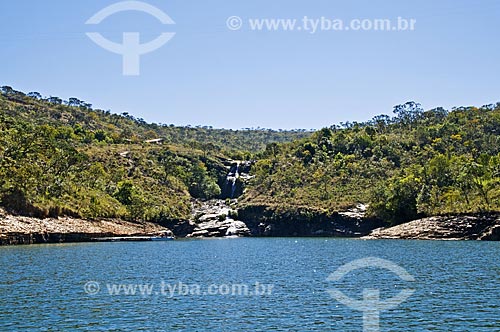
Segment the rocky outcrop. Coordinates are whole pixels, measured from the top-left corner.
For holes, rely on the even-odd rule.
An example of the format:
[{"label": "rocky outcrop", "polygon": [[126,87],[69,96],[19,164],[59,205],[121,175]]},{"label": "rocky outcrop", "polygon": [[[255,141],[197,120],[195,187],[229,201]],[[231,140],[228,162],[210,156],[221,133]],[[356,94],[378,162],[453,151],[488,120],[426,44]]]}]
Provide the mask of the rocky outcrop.
[{"label": "rocky outcrop", "polygon": [[479,240],[490,241],[500,241],[500,223],[499,225],[497,221],[497,224],[491,227],[487,231],[483,233],[479,239]]},{"label": "rocky outcrop", "polygon": [[196,227],[196,225],[193,221],[189,220],[169,220],[167,221],[163,221],[159,224],[171,230],[174,236],[176,237],[180,237],[181,238],[186,237],[193,232]]},{"label": "rocky outcrop", "polygon": [[237,236],[247,236],[251,234],[245,223],[233,219],[232,216],[236,215],[236,212],[229,207],[224,200],[211,200],[209,201],[193,201],[193,216],[194,220],[190,222],[194,225],[192,232],[186,236],[189,237],[214,237]]},{"label": "rocky outcrop", "polygon": [[0,245],[21,244],[48,243],[71,242],[81,242],[90,241],[94,238],[103,237],[120,236],[151,235],[170,231],[159,225],[151,223],[138,223],[114,219],[98,220],[86,220],[68,217],[39,219],[30,217],[14,216],[6,213],[0,209]]},{"label": "rocky outcrop", "polygon": [[416,220],[389,228],[380,228],[375,230],[363,239],[412,239],[433,240],[437,239],[450,240],[500,240],[500,215],[494,214],[486,215],[472,215],[450,216],[440,216],[432,217]]},{"label": "rocky outcrop", "polygon": [[279,210],[275,208],[263,205],[255,206],[245,206],[238,210],[238,216],[249,228],[252,236],[266,236],[275,237],[290,236],[337,237],[359,237],[370,233],[374,229],[382,226],[384,224],[379,220],[365,217],[366,206],[361,204],[347,211],[330,213],[303,208],[299,208]]},{"label": "rocky outcrop", "polygon": [[243,222],[228,218],[222,221],[215,219],[207,220],[198,224],[193,232],[186,237],[216,237],[239,236],[246,236],[250,235],[250,231]]}]

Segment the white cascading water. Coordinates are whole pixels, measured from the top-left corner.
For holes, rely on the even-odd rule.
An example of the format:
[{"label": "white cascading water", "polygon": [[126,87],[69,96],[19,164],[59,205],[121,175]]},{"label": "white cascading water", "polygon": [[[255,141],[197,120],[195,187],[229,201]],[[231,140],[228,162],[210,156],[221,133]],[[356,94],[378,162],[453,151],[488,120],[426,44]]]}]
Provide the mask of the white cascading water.
[{"label": "white cascading water", "polygon": [[239,166],[239,162],[232,166],[231,167],[226,179],[226,183],[227,187],[230,183],[231,187],[231,191],[230,198],[234,198],[236,192],[237,186],[236,182],[239,176],[239,170],[238,172]]}]

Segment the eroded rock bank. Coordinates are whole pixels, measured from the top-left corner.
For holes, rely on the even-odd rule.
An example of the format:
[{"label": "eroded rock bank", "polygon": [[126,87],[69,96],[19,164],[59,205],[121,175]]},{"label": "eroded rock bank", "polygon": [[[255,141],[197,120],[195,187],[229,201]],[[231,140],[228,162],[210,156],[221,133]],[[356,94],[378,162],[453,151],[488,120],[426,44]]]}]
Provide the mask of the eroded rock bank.
[{"label": "eroded rock bank", "polygon": [[288,236],[317,237],[360,237],[369,234],[372,230],[382,226],[383,222],[379,220],[366,217],[366,206],[360,204],[355,207],[347,211],[330,213],[303,208],[287,209],[281,210],[277,208],[262,205],[256,206],[245,206],[238,210],[238,217],[246,224],[250,231],[252,236],[284,237]]},{"label": "eroded rock bank", "polygon": [[91,241],[92,238],[116,236],[154,235],[168,230],[160,225],[151,223],[138,223],[114,219],[106,220],[86,220],[66,217],[62,218],[51,218],[41,219],[29,217],[15,216],[8,214],[4,211],[0,209],[0,245],[72,242],[84,242]]},{"label": "eroded rock bank", "polygon": [[36,218],[10,215],[0,209],[0,245],[72,242],[87,242],[100,237],[137,236],[157,235],[161,233],[170,234],[180,238],[217,237],[235,237],[250,236],[251,232],[243,221],[237,220],[237,212],[228,203],[236,203],[236,200],[218,200],[209,201],[193,200],[192,205],[192,218],[188,220],[171,220],[157,224],[145,222],[132,222],[114,219],[110,220],[87,220],[69,217],[40,219]]},{"label": "eroded rock bank", "polygon": [[500,241],[500,213],[494,214],[450,216],[438,216],[421,219],[385,229],[382,221],[366,217],[364,205],[360,205],[347,211],[330,214],[307,209],[279,210],[265,206],[248,206],[237,209],[237,200],[214,200],[206,201],[192,200],[192,220],[177,221],[173,220],[162,224],[132,222],[120,220],[86,220],[66,217],[41,219],[10,215],[0,209],[0,245],[72,242],[86,242],[99,237],[152,235],[172,231],[172,235],[183,238],[251,236],[258,237],[351,237],[367,239],[408,239],[431,240],[481,240]]},{"label": "eroded rock bank", "polygon": [[443,216],[437,216],[416,220],[392,227],[375,229],[368,236],[362,237],[365,239],[409,239],[432,240],[481,240],[500,241],[500,214],[483,214],[481,215]]},{"label": "eroded rock bank", "polygon": [[381,221],[365,216],[366,206],[361,204],[349,210],[342,212],[329,213],[303,209],[285,210],[281,211],[267,206],[250,206],[238,207],[237,200],[223,199],[205,201],[197,200],[192,200],[192,219],[187,221],[170,222],[163,225],[172,230],[176,237],[225,237],[230,236],[281,237],[291,236],[308,237],[359,237],[369,234],[372,230],[385,225]]}]

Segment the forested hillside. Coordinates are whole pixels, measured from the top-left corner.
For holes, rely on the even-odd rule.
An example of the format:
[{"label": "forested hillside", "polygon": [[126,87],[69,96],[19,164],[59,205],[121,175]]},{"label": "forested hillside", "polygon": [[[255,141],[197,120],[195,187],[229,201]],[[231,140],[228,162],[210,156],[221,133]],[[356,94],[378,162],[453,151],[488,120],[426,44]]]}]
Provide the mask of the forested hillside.
[{"label": "forested hillside", "polygon": [[99,109],[92,108],[92,105],[77,98],[71,98],[67,101],[57,97],[43,97],[37,92],[23,93],[8,86],[0,87],[0,106],[3,114],[19,120],[25,120],[37,125],[46,124],[57,127],[65,126],[71,129],[80,136],[82,143],[88,144],[96,141],[110,144],[129,143],[140,143],[146,140],[162,138],[165,142],[206,151],[215,151],[227,154],[236,154],[236,158],[249,152],[253,153],[263,150],[268,143],[277,142],[285,142],[310,136],[311,132],[303,129],[291,130],[280,130],[245,128],[240,130],[222,129],[216,129],[206,126],[193,127],[189,126],[182,127],[171,124],[164,124],[148,123],[127,113],[117,114]]},{"label": "forested hillside", "polygon": [[240,201],[240,207],[264,206],[274,211],[300,212],[307,211],[329,214],[351,208],[361,203],[369,206],[368,214],[395,224],[428,215],[500,211],[500,104],[478,107],[460,107],[448,111],[441,108],[425,111],[415,101],[394,107],[394,116],[380,115],[365,123],[348,123],[328,127],[313,133],[305,131],[233,130],[181,127],[148,123],[128,115],[93,109],[91,105],[75,98],[65,101],[55,97],[44,98],[38,93],[25,94],[8,87],[2,87],[0,97],[0,205],[15,213],[39,216],[73,215],[88,218],[111,217],[148,221],[183,220],[190,217],[190,199],[195,198],[207,199],[221,196],[221,181],[228,172],[223,163],[228,159],[256,159],[257,163],[251,168],[253,177]]},{"label": "forested hillside", "polygon": [[281,142],[311,135],[303,131],[242,130],[238,131],[219,129],[180,127],[169,125],[150,124],[126,114],[119,115],[92,108],[93,106],[74,97],[64,101],[56,97],[45,98],[35,92],[25,94],[5,85],[0,91],[0,204],[11,212],[42,217],[64,215],[80,216],[85,218],[114,217],[155,221],[183,219],[190,218],[190,198],[214,198],[220,195],[219,180],[227,171],[221,161],[230,158],[247,159],[271,142]]},{"label": "forested hillside", "polygon": [[293,211],[302,208],[323,211],[338,211],[354,206],[358,203],[369,204],[369,214],[394,223],[398,223],[426,215],[500,210],[500,104],[477,107],[462,107],[447,111],[441,108],[424,111],[418,103],[411,102],[394,107],[394,117],[379,116],[365,123],[349,123],[322,129],[311,137],[286,144],[269,144],[254,168],[255,177],[243,203],[247,205],[266,205],[274,209]]}]

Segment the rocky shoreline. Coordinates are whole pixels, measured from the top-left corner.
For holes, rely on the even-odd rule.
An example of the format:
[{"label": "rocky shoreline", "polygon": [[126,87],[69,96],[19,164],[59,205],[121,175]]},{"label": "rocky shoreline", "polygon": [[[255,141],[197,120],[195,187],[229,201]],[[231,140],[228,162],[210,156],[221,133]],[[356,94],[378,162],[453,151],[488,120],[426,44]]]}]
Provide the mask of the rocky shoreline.
[{"label": "rocky shoreline", "polygon": [[90,241],[94,238],[102,237],[125,236],[154,235],[168,230],[158,224],[148,223],[138,223],[114,219],[92,220],[87,220],[67,217],[39,219],[37,218],[11,215],[0,209],[0,245],[34,244],[43,243],[84,242]]},{"label": "rocky shoreline", "polygon": [[392,227],[375,229],[368,235],[362,239],[407,239],[430,240],[475,240],[500,241],[500,214],[480,214],[478,215],[446,216],[438,216],[420,219]]},{"label": "rocky shoreline", "polygon": [[160,225],[146,222],[133,222],[114,219],[94,220],[86,220],[67,217],[41,219],[11,215],[0,209],[0,245],[73,242],[88,242],[94,238],[116,236],[138,236],[153,235],[166,232],[180,238],[229,237],[348,237],[366,239],[408,239],[431,240],[481,240],[500,241],[500,214],[486,214],[451,216],[438,216],[420,219],[392,227],[385,227],[382,221],[365,217],[365,206],[361,205],[344,212],[329,214],[307,210],[280,213],[265,206],[254,206],[237,209],[237,200],[224,200],[200,201],[192,200],[192,220],[172,221]]},{"label": "rocky shoreline", "polygon": [[302,237],[359,237],[367,235],[374,229],[381,227],[385,224],[382,221],[372,218],[365,217],[366,206],[360,204],[351,209],[343,212],[338,212],[330,213],[303,208],[294,209],[293,211],[285,210],[280,212],[267,206],[247,206],[238,210],[238,217],[243,220],[250,230],[253,236],[286,237],[288,236],[293,237],[297,236]]}]

